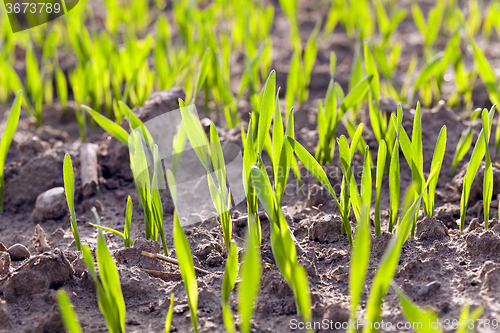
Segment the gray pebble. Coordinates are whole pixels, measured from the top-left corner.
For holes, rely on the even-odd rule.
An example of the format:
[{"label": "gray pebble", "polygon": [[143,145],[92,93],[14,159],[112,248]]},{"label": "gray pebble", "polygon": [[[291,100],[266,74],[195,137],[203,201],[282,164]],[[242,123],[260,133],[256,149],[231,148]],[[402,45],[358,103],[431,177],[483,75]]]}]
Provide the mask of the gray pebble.
[{"label": "gray pebble", "polygon": [[43,222],[47,220],[58,219],[65,215],[68,209],[64,189],[63,187],[57,187],[41,193],[38,197],[36,201],[35,208],[32,213],[32,220],[37,223]]},{"label": "gray pebble", "polygon": [[23,260],[30,257],[30,253],[29,251],[24,245],[20,244],[16,244],[12,246],[6,251],[10,254],[11,261],[18,261]]},{"label": "gray pebble", "polygon": [[426,296],[431,294],[437,291],[441,288],[441,283],[438,281],[432,281],[423,287],[418,290],[417,295],[420,296]]}]

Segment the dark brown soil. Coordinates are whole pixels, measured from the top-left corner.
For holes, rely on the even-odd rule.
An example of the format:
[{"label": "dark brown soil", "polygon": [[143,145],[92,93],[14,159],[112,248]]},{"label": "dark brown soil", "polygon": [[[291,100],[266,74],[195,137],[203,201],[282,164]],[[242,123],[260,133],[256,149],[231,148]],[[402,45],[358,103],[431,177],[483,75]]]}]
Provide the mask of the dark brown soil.
[{"label": "dark brown soil", "polygon": [[[93,221],[90,207],[97,207],[103,225],[119,230],[123,229],[127,196],[131,195],[134,205],[131,235],[136,242],[133,248],[126,249],[119,237],[106,232],[107,245],[113,253],[119,270],[127,310],[126,329],[135,332],[159,332],[163,330],[171,293],[175,295],[173,325],[177,332],[192,332],[186,293],[177,268],[140,255],[141,250],[161,254],[160,244],[144,240],[144,221],[129,167],[128,148],[95,126],[89,130],[89,142],[98,144],[98,160],[100,172],[98,193],[90,197],[83,197],[79,174],[78,129],[71,107],[64,116],[57,104],[44,109],[44,127],[36,128],[31,120],[23,116],[8,154],[5,175],[5,213],[0,214],[0,240],[8,248],[17,243],[24,244],[31,251],[31,259],[15,262],[0,251],[0,332],[63,332],[56,301],[56,289],[63,288],[69,293],[85,333],[107,331],[105,321],[98,308],[94,284],[76,247],[71,231],[68,213],[57,219],[35,219],[47,234],[48,249],[44,247],[32,216],[37,196],[44,191],[63,185],[62,164],[65,151],[70,153],[76,170],[76,210],[81,240],[95,248],[97,230],[87,223]],[[484,231],[482,204],[482,175],[474,182],[466,218],[467,230],[460,233],[456,222],[460,214],[460,188],[470,153],[466,156],[453,176],[450,172],[454,150],[462,132],[467,126],[467,110],[452,109],[437,103],[434,109],[424,109],[422,116],[425,170],[429,169],[436,140],[442,124],[448,127],[447,148],[436,192],[436,218],[419,218],[416,238],[405,243],[394,280],[419,306],[430,306],[444,319],[457,319],[463,304],[485,307],[482,319],[500,319],[500,224],[490,220],[491,231]],[[338,210],[329,194],[302,168],[303,194],[299,190],[295,177],[291,179],[283,209],[297,241],[297,254],[309,277],[314,320],[348,321],[350,248],[345,236],[341,235]],[[220,226],[216,218],[185,228],[196,265],[210,271],[208,275],[198,274],[200,332],[224,332],[221,311],[221,287],[226,258]],[[338,60],[336,80],[347,90],[354,43],[346,39],[345,32],[338,28],[332,36],[320,43],[318,58],[312,77],[310,98],[296,114],[295,131],[300,142],[312,152],[317,142],[316,120],[318,98],[324,98],[329,79],[328,66],[329,52],[335,50]],[[262,218],[263,240],[261,251],[263,264],[261,287],[254,320],[253,332],[290,332],[290,320],[298,319],[292,292],[276,267],[270,244],[269,222]],[[382,194],[383,234],[372,237],[372,252],[359,317],[364,315],[365,302],[382,255],[392,236],[387,231],[389,193],[388,179],[384,178]],[[288,23],[277,6],[273,32],[274,66],[277,70],[277,84],[285,89],[289,60]],[[398,73],[402,76],[413,50],[422,51],[422,41],[408,15],[395,37],[403,43],[403,61]],[[396,294],[391,289],[385,300],[381,319],[395,323],[404,320]],[[175,256],[172,233],[173,203],[166,192],[163,198],[167,244],[171,255]],[[304,8],[300,17],[303,39],[307,38],[316,20],[326,12],[320,8],[310,12]],[[378,146],[369,125],[368,111],[365,107],[359,116],[366,125],[363,135],[373,154]],[[223,130],[220,115],[209,115],[220,127],[221,140],[240,143],[239,129]],[[235,222],[233,231],[240,255],[243,249],[246,224]],[[410,169],[401,153],[401,194],[411,183]],[[477,107],[490,106],[484,86],[478,85],[474,101]],[[337,159],[334,166],[328,166],[328,174],[333,185],[341,183],[340,172]],[[410,132],[414,113],[409,106],[404,106],[404,127]],[[498,217],[498,200],[493,200],[489,218]],[[151,275],[140,269],[149,269],[168,273],[163,278]],[[388,112],[395,111],[397,103],[391,100],[383,100]],[[240,205],[233,212],[234,217],[245,215],[246,208]],[[234,291],[230,299],[233,312],[237,313],[237,299]],[[500,167],[494,166],[495,184],[500,183]],[[355,155],[355,166],[362,166],[362,156]],[[158,114],[142,114],[142,109],[136,112],[143,117],[153,117]],[[480,125],[475,124],[474,143]],[[242,112],[250,107],[242,102]],[[483,328],[479,332],[494,332]],[[179,90],[170,94],[178,97]],[[339,135],[347,132],[341,127]]]}]

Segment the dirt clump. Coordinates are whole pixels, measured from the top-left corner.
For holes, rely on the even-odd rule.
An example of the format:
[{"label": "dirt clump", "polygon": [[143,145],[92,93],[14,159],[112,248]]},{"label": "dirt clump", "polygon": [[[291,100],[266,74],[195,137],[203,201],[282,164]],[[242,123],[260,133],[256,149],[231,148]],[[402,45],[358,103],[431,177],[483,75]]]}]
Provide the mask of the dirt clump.
[{"label": "dirt clump", "polygon": [[11,260],[10,256],[8,252],[0,252],[0,278],[9,273],[10,270]]},{"label": "dirt clump", "polygon": [[448,229],[458,229],[458,224],[457,226],[456,220],[460,218],[460,209],[459,205],[454,204],[450,203],[446,203],[443,205],[435,208],[435,218],[443,222]]},{"label": "dirt clump", "polygon": [[468,233],[465,237],[465,240],[467,245],[467,249],[469,250],[471,254],[478,255],[482,254],[489,255],[494,255],[498,256],[500,252],[500,237],[489,229],[481,233],[475,232]]},{"label": "dirt clump", "polygon": [[422,240],[439,240],[448,239],[449,237],[448,233],[448,229],[443,222],[435,218],[436,217],[426,216],[421,220],[417,222],[416,229],[416,235],[417,239]]},{"label": "dirt clump", "polygon": [[7,211],[16,212],[24,206],[32,206],[39,194],[54,187],[63,186],[62,171],[64,152],[62,151],[49,150],[44,153],[30,159],[18,167],[14,167],[6,168],[5,173],[5,189],[14,189],[5,193],[5,206]]},{"label": "dirt clump", "polygon": [[152,93],[149,98],[142,107],[135,108],[133,111],[143,122],[147,122],[147,121],[152,119],[167,112],[179,109],[179,104],[178,100],[180,99],[185,100],[185,94],[183,89],[179,88],[173,88],[166,91],[157,91]]},{"label": "dirt clump", "polygon": [[483,289],[488,292],[496,293],[500,292],[500,268],[496,267],[489,271],[485,274],[485,278],[483,283],[482,288]]},{"label": "dirt clump", "polygon": [[383,255],[388,245],[393,237],[393,234],[388,232],[383,231],[380,235],[377,235],[372,238],[371,242],[371,254],[377,258],[381,258]]},{"label": "dirt clump", "polygon": [[123,265],[127,267],[131,267],[135,266],[146,269],[158,271],[161,271],[165,270],[165,266],[163,262],[157,259],[153,258],[147,257],[141,254],[143,251],[151,253],[156,254],[160,253],[161,248],[159,243],[152,240],[147,240],[141,237],[135,240],[133,246],[128,248],[122,248],[118,250],[113,254],[118,263]]},{"label": "dirt clump", "polygon": [[316,242],[325,243],[331,243],[336,242],[343,236],[341,233],[342,222],[340,217],[332,215],[324,215],[326,216],[321,216],[318,220],[314,220],[312,224],[309,229],[309,239]]},{"label": "dirt clump", "polygon": [[6,302],[14,302],[20,297],[28,297],[40,293],[45,293],[49,289],[58,289],[62,284],[70,279],[74,274],[74,270],[62,251],[55,249],[52,251],[32,257],[26,264],[20,267],[17,271],[13,272],[9,278],[4,281],[0,288],[4,295]]}]

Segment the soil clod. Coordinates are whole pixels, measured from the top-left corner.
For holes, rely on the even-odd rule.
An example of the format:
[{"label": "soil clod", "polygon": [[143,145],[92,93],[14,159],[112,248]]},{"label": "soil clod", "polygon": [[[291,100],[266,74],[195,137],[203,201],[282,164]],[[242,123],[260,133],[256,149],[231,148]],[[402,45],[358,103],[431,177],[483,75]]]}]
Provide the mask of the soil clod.
[{"label": "soil clod", "polygon": [[480,254],[493,254],[498,256],[500,252],[500,237],[492,231],[488,230],[481,233],[473,232],[470,233],[465,236],[466,243],[470,253],[475,255]]},{"label": "soil clod", "polygon": [[449,238],[448,232],[448,228],[446,227],[444,223],[434,217],[426,216],[421,220],[417,222],[416,229],[416,237],[420,240],[440,240]]},{"label": "soil clod", "polygon": [[10,256],[8,252],[0,252],[0,277],[3,277],[4,275],[9,273],[10,269],[11,260]]},{"label": "soil clod", "polygon": [[313,222],[309,230],[309,239],[313,241],[324,243],[328,242],[329,243],[336,242],[342,237],[341,232],[342,222],[340,217],[332,215],[325,215],[327,216],[322,216],[317,220]]},{"label": "soil clod", "polygon": [[57,289],[74,275],[73,267],[60,249],[55,249],[51,251],[31,258],[26,264],[11,274],[2,287],[4,296],[7,302],[14,302],[20,297],[24,296],[29,297],[36,294],[42,293],[46,293],[48,289]]}]

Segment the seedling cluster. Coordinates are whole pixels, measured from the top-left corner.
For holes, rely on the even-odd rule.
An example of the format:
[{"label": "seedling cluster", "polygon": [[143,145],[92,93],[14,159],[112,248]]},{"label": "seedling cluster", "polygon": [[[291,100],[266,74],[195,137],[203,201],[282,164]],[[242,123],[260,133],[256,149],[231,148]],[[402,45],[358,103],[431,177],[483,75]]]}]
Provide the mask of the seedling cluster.
[{"label": "seedling cluster", "polygon": [[[223,323],[227,332],[250,332],[264,265],[261,259],[262,223],[269,223],[272,252],[277,267],[293,293],[297,313],[305,322],[312,321],[310,281],[296,249],[300,247],[282,211],[286,188],[293,180],[301,184],[300,167],[307,169],[331,195],[342,220],[342,231],[352,249],[349,275],[350,317],[354,320],[358,316],[370,259],[371,238],[385,231],[394,234],[376,270],[363,312],[367,322],[380,321],[383,301],[391,285],[399,298],[404,315],[410,320],[434,320],[438,315],[415,305],[393,281],[404,243],[414,237],[418,215],[435,216],[436,190],[446,152],[453,155],[451,174],[469,154],[476,128],[481,127],[470,157],[463,184],[458,225],[464,230],[471,186],[484,160],[483,195],[484,228],[488,230],[493,189],[493,161],[500,148],[500,125],[492,135],[500,92],[498,78],[475,37],[481,33],[489,39],[493,31],[500,34],[500,3],[493,0],[483,16],[478,0],[469,0],[465,16],[455,0],[437,0],[426,17],[417,2],[406,10],[395,0],[367,0],[331,1],[324,23],[319,20],[304,41],[298,19],[302,1],[279,0],[289,28],[291,55],[287,58],[286,91],[280,94],[274,67],[272,31],[277,9],[270,4],[252,0],[204,2],[204,6],[185,0],[172,2],[172,21],[162,15],[166,2],[156,0],[150,12],[151,1],[132,0],[124,7],[116,0],[103,1],[107,13],[101,23],[107,29],[99,31],[87,0],[81,0],[79,6],[58,20],[15,38],[9,33],[5,14],[0,15],[0,104],[13,103],[0,142],[0,208],[4,211],[4,172],[6,157],[23,108],[38,127],[44,122],[44,110],[58,100],[61,112],[76,119],[82,143],[86,141],[88,128],[97,125],[129,148],[130,166],[141,210],[145,239],[161,242],[164,255],[168,257],[167,240],[173,238],[180,271],[187,296],[193,330],[198,333],[198,286],[191,249],[179,217],[179,197],[175,180],[180,156],[189,143],[206,173],[207,184],[221,230],[226,259],[221,296]],[[70,154],[65,155],[62,175],[74,239],[96,288],[98,304],[110,332],[125,332],[126,308],[118,273],[102,232],[109,232],[123,238],[125,248],[132,246],[137,235],[131,235],[134,214],[130,195],[126,200],[123,232],[101,225],[97,210],[93,210],[97,230],[96,267],[90,247],[79,236],[75,200],[75,174]],[[302,145],[296,134],[295,114],[308,100],[319,48],[337,28],[345,32],[349,41],[355,45],[347,91],[337,82],[338,58],[334,51],[329,54],[329,83],[325,96],[317,102],[317,140],[314,149]],[[174,157],[170,166],[162,163],[159,144],[132,109],[145,103],[152,91],[182,87],[187,95],[178,101],[182,123],[173,141]],[[212,121],[206,130],[190,106],[204,104],[204,110],[218,115],[218,123],[230,129],[241,125],[241,144],[243,148],[242,184],[245,191],[247,223],[245,239],[240,243],[233,238],[232,199],[220,129]],[[447,105],[463,107],[470,124],[455,148],[447,145],[447,127],[442,125],[433,151],[423,150],[422,108],[432,106],[442,98],[447,75],[452,75],[455,84]],[[401,81],[395,79],[402,65],[402,45],[395,37],[402,21],[413,20],[422,40],[422,54],[413,53]],[[82,331],[68,294],[60,289],[58,299],[66,330],[74,333]],[[493,107],[473,111],[472,90],[478,78],[484,83]],[[169,196],[174,203],[173,234],[166,233],[163,199]],[[336,193],[323,166],[336,165],[342,173],[340,192]],[[412,186],[401,189],[401,163],[406,163],[411,171]],[[403,105],[414,106],[412,129],[403,127]],[[25,49],[25,70],[21,73],[15,67],[17,48]],[[381,107],[383,97],[402,102],[389,113]],[[166,333],[171,329],[174,299],[172,294],[165,324]],[[384,219],[382,208],[383,193],[389,193],[388,219]],[[479,318],[482,309],[471,312],[464,305],[462,318]],[[74,52],[75,63],[68,67],[59,55]],[[238,313],[234,315],[229,296],[236,287]],[[367,145],[366,128],[372,131],[376,147]],[[363,158],[361,176],[353,171],[361,164],[356,156]],[[433,157],[430,166],[423,167],[426,154]],[[251,110],[246,116],[239,109],[243,103]],[[239,68],[234,68],[234,57],[242,59]],[[361,122],[364,107],[369,121]],[[467,66],[466,58],[471,57],[474,67]],[[496,146],[495,155],[490,150],[490,142]],[[238,254],[238,244],[245,249]],[[470,54],[460,51],[469,47]]]}]

